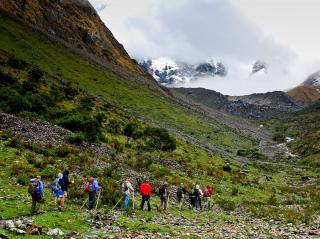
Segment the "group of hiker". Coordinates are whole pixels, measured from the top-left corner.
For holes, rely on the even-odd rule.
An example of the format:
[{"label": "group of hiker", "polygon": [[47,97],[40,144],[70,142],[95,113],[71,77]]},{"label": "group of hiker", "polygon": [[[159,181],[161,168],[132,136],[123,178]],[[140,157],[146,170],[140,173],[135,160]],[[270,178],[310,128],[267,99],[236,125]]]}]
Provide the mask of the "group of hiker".
[{"label": "group of hiker", "polygon": [[[71,182],[69,180],[69,172],[70,171],[66,170],[62,173],[58,173],[57,178],[50,184],[53,194],[53,202],[54,206],[58,205],[58,209],[61,210],[64,204],[65,198],[67,197],[68,187]],[[32,201],[31,214],[33,215],[38,213],[39,209],[39,203],[43,202],[44,194],[44,184],[43,184],[41,176],[37,176],[36,178],[31,179],[29,184],[28,191],[31,197],[32,197]]]},{"label": "group of hiker", "polygon": [[[176,189],[175,196],[179,209],[182,209],[183,205],[186,204],[191,208],[197,210],[201,210],[205,208],[209,209],[211,205],[211,198],[213,194],[212,186],[208,186],[202,191],[198,184],[194,184],[192,188],[188,188],[182,182]],[[69,171],[65,170],[63,173],[59,173],[56,179],[51,183],[51,187],[53,195],[53,205],[57,206],[60,211],[64,205],[65,200],[68,195],[68,185],[75,182],[69,180]],[[93,177],[89,177],[84,187],[84,191],[88,194],[88,198],[83,205],[89,210],[97,207],[102,188],[99,184],[97,178]],[[30,180],[28,191],[32,198],[31,214],[33,215],[37,213],[39,209],[39,203],[43,201],[44,193],[44,186],[40,175],[35,178]],[[122,193],[122,197],[115,206],[121,201],[123,200],[123,206],[124,210],[128,210],[130,206],[130,201],[133,200],[133,206],[135,201],[134,196],[135,190],[131,183],[131,179],[127,178],[121,186]],[[147,204],[148,211],[151,211],[151,203],[152,189],[150,183],[145,178],[139,187],[139,191],[141,198],[140,210],[144,210],[144,205]],[[167,210],[169,205],[169,198],[173,196],[168,183],[164,182],[159,188],[158,192],[160,197],[160,205],[156,205],[157,210]]]}]

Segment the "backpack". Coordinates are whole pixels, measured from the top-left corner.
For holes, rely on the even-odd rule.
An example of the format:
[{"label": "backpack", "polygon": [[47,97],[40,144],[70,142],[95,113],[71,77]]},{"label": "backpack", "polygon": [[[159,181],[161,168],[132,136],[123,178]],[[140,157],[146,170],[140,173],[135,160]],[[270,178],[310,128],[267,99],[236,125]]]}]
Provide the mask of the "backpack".
[{"label": "backpack", "polygon": [[211,197],[210,191],[207,189],[206,189],[203,194],[204,197]]},{"label": "backpack", "polygon": [[52,191],[55,192],[59,191],[61,188],[61,186],[59,184],[59,180],[57,179],[55,179],[51,184]]},{"label": "backpack", "polygon": [[122,193],[125,194],[128,190],[129,189],[127,183],[126,182],[122,184]]},{"label": "backpack", "polygon": [[151,188],[149,184],[144,183],[142,184],[141,184],[140,188],[140,192],[142,196],[149,196],[151,193]]},{"label": "backpack", "polygon": [[194,195],[197,197],[200,197],[201,195],[201,194],[199,189],[195,189],[194,191]]},{"label": "backpack", "polygon": [[84,190],[86,192],[92,192],[93,191],[93,187],[92,183],[87,182],[87,183]]},{"label": "backpack", "polygon": [[178,187],[177,192],[177,197],[182,197],[183,193],[183,189],[180,187]]},{"label": "backpack", "polygon": [[28,188],[28,193],[31,195],[35,195],[37,193],[37,189],[38,183],[36,180],[30,180]]}]

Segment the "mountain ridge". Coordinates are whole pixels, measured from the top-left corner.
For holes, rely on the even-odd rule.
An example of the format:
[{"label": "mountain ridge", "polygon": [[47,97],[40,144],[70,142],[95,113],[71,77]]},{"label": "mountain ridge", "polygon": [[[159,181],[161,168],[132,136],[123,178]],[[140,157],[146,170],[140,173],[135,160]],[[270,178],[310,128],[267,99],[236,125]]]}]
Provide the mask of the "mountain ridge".
[{"label": "mountain ridge", "polygon": [[264,93],[258,93],[249,95],[239,96],[234,96],[224,95],[220,93],[215,91],[202,88],[173,88],[173,90],[181,93],[205,105],[210,108],[220,109],[232,114],[251,119],[263,119],[270,118],[293,112],[300,111],[303,107],[303,103],[296,100],[288,95],[284,92],[280,91]]},{"label": "mountain ridge", "polygon": [[71,0],[57,1],[53,2],[48,0],[38,1],[33,0],[29,1],[20,0],[16,1],[0,1],[0,9],[2,13],[27,24],[31,27],[40,31],[50,37],[58,39],[74,47],[100,58],[105,61],[115,64],[146,77],[149,77],[128,54],[123,47],[114,37],[110,30],[104,24],[91,4],[86,0]]}]

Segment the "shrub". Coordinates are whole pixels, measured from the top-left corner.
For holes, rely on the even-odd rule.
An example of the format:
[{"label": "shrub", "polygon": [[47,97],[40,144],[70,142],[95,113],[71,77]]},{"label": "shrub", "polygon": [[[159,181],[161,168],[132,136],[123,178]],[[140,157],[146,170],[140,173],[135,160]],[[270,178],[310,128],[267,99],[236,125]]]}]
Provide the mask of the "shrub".
[{"label": "shrub", "polygon": [[29,182],[31,177],[32,177],[32,175],[27,173],[20,173],[17,177],[17,183],[21,184],[22,185],[28,185]]},{"label": "shrub", "polygon": [[92,142],[98,141],[96,140],[100,138],[100,137],[102,133],[101,130],[101,122],[99,122],[95,119],[91,117],[88,113],[74,111],[76,112],[70,112],[66,115],[58,120],[57,124],[72,131],[77,132],[83,132],[86,137],[86,139]]},{"label": "shrub", "polygon": [[80,132],[78,133],[72,133],[66,136],[67,139],[69,143],[74,144],[80,144],[85,140],[85,136],[84,133]]},{"label": "shrub", "polygon": [[33,67],[28,73],[28,77],[29,81],[36,83],[40,83],[41,78],[43,77],[44,73],[41,69],[37,67]]},{"label": "shrub", "polygon": [[84,109],[88,111],[91,111],[94,106],[94,102],[92,98],[85,96],[83,97],[81,97],[80,100],[80,106],[83,110]]},{"label": "shrub", "polygon": [[268,198],[267,203],[270,205],[277,206],[278,205],[278,201],[276,196],[277,195],[273,194]]},{"label": "shrub", "polygon": [[14,113],[18,113],[22,111],[23,110],[30,110],[32,106],[30,102],[26,98],[21,95],[14,89],[10,87],[1,87],[0,90],[1,99],[0,104],[0,108],[4,110],[6,112]]},{"label": "shrub", "polygon": [[128,137],[130,137],[136,139],[141,138],[143,133],[139,130],[139,125],[135,123],[129,122],[131,123],[126,124],[123,130],[123,134],[127,136]]},{"label": "shrub", "polygon": [[236,203],[232,200],[227,198],[221,197],[217,197],[216,201],[215,199],[216,204],[220,206],[222,208],[227,211],[233,211],[236,207]]},{"label": "shrub", "polygon": [[231,195],[234,196],[238,195],[239,191],[239,188],[234,186],[235,187],[232,187]]},{"label": "shrub", "polygon": [[34,169],[31,165],[27,164],[24,164],[20,162],[17,162],[13,164],[12,165],[10,169],[11,171],[11,175],[18,175],[24,173],[32,174],[36,172],[35,167]]},{"label": "shrub", "polygon": [[223,165],[223,168],[222,166],[223,171],[227,172],[231,172],[232,170],[231,166],[229,165]]},{"label": "shrub", "polygon": [[43,169],[40,173],[40,176],[44,179],[49,179],[53,180],[56,176],[56,174],[55,169],[51,166],[52,167],[47,167]]},{"label": "shrub", "polygon": [[8,62],[7,60],[8,65],[12,67],[12,68],[19,69],[24,69],[27,65],[28,64],[24,61],[17,58],[13,56],[11,56],[10,58],[9,56]]},{"label": "shrub", "polygon": [[167,151],[172,151],[176,149],[176,142],[175,138],[171,137],[166,129],[160,128],[151,127],[147,127],[144,132],[144,134],[147,138],[147,148],[151,149]]},{"label": "shrub", "polygon": [[5,84],[12,85],[17,83],[19,81],[16,78],[12,77],[8,74],[1,71],[0,72],[0,84]]},{"label": "shrub", "polygon": [[62,146],[58,147],[57,152],[57,156],[60,157],[66,157],[72,152],[72,148],[70,146],[63,144],[65,145],[60,145]]},{"label": "shrub", "polygon": [[149,168],[152,164],[153,163],[153,159],[151,157],[147,156],[138,156],[137,158],[135,157],[131,158],[127,158],[125,161],[126,164],[132,167],[137,170],[141,169],[145,169]]}]

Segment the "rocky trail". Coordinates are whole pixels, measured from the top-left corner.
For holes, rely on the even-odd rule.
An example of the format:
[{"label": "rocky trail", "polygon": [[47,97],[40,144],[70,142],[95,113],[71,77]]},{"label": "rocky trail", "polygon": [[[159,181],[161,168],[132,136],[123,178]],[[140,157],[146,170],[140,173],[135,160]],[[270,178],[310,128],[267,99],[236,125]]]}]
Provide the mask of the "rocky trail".
[{"label": "rocky trail", "polygon": [[[223,221],[214,215],[220,215],[225,212],[221,211],[218,207],[214,207],[211,212],[205,211],[188,213],[188,216],[180,215],[175,215],[171,212],[154,214],[140,212],[127,214],[121,211],[115,211],[108,214],[97,213],[87,220],[91,227],[90,231],[64,233],[60,228],[45,228],[35,224],[33,218],[24,218],[0,221],[0,226],[10,231],[20,234],[44,234],[54,236],[64,236],[64,238],[88,238],[125,239],[138,238],[142,239],[157,238],[232,238],[236,239],[255,238],[267,239],[276,238],[299,239],[315,239],[320,237],[320,217],[310,225],[300,224],[301,225],[283,224],[274,220],[260,219],[254,218],[240,210],[226,213]],[[6,238],[4,233],[1,238]]]}]

